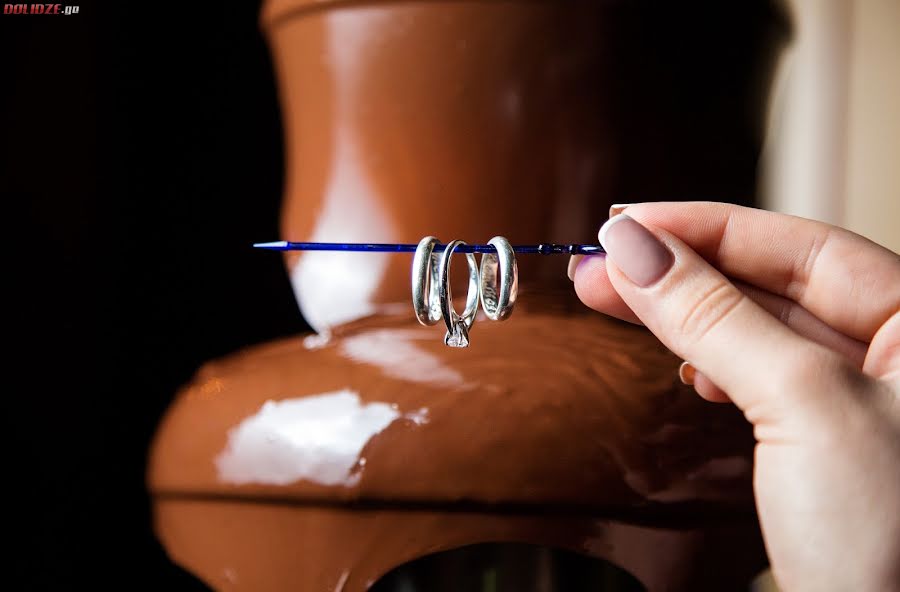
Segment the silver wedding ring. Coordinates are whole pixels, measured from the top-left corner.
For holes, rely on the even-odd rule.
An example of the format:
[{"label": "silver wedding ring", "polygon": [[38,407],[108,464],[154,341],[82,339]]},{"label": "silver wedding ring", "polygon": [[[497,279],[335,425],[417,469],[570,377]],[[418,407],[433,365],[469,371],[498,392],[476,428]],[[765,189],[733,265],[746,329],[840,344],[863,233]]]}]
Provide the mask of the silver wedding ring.
[{"label": "silver wedding ring", "polygon": [[479,279],[479,269],[473,254],[467,252],[466,257],[469,270],[468,290],[466,300],[466,304],[462,315],[457,314],[453,308],[451,288],[449,279],[451,258],[456,248],[467,243],[460,240],[455,240],[448,243],[440,259],[438,273],[440,280],[438,292],[439,296],[441,311],[447,330],[445,337],[445,344],[454,347],[467,347],[469,343],[468,332],[474,321],[478,309],[480,284]]},{"label": "silver wedding ring", "polygon": [[501,236],[495,236],[488,243],[496,248],[497,254],[488,253],[482,254],[480,273],[480,290],[482,307],[487,317],[495,321],[507,319],[512,313],[517,296],[518,286],[518,275],[516,259],[512,246],[507,239]]},{"label": "silver wedding ring", "polygon": [[415,252],[412,269],[412,296],[414,311],[419,322],[424,325],[429,326],[436,324],[442,316],[438,293],[439,281],[437,261],[433,254],[434,248],[439,240],[432,236],[427,236],[420,241]]},{"label": "silver wedding ring", "polygon": [[446,327],[445,344],[452,347],[467,347],[469,343],[468,333],[473,324],[480,303],[487,317],[492,320],[504,320],[510,316],[516,302],[518,287],[518,273],[514,250],[508,240],[499,236],[492,238],[488,243],[496,249],[496,253],[483,253],[480,269],[472,253],[465,253],[468,269],[468,289],[464,311],[460,315],[453,308],[450,280],[450,263],[455,250],[466,242],[455,240],[448,243],[439,257],[433,251],[440,241],[432,236],[427,236],[420,241],[416,249],[412,266],[411,283],[413,306],[417,320],[423,325],[430,326],[443,319]]}]

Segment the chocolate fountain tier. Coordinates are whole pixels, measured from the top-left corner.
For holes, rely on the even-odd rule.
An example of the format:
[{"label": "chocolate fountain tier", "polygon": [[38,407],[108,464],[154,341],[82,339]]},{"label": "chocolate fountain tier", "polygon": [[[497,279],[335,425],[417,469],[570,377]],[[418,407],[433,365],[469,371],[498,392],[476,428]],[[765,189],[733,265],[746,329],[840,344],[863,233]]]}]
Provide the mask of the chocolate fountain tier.
[{"label": "chocolate fountain tier", "polygon": [[452,350],[442,344],[442,328],[418,326],[410,316],[372,317],[337,328],[329,339],[316,336],[298,337],[258,346],[205,366],[179,396],[160,427],[152,453],[149,482],[154,495],[245,499],[396,507],[521,508],[540,506],[542,512],[584,512],[639,521],[713,519],[728,514],[753,515],[751,483],[753,440],[749,427],[734,407],[706,403],[676,378],[679,360],[644,329],[589,312],[566,296],[549,298],[526,294],[511,321],[500,323],[479,320],[472,330],[473,346],[465,350]]},{"label": "chocolate fountain tier", "polygon": [[[473,589],[455,558],[510,553],[511,547],[472,549],[472,545],[515,544],[547,547],[519,553],[505,573],[527,574],[517,566],[563,551],[611,562],[655,590],[740,590],[766,562],[752,498],[753,433],[734,406],[707,404],[676,378],[679,360],[643,328],[611,320],[578,304],[570,283],[559,293],[547,289],[564,275],[565,258],[522,256],[517,310],[508,322],[475,321],[468,350],[446,348],[443,327],[419,327],[409,302],[409,259],[379,254],[290,252],[284,259],[305,321],[322,333],[258,346],[206,365],[176,399],[158,430],[147,475],[155,506],[156,531],[170,556],[217,589],[331,591]],[[297,241],[416,243],[425,235],[479,242],[500,234],[514,243],[592,242],[613,201],[717,199],[752,203],[768,87],[778,50],[787,35],[777,0],[737,4],[624,2],[378,2],[266,0],[261,22],[273,56],[285,133],[285,179],[281,238]],[[432,558],[443,587],[408,584]],[[551,590],[543,576],[505,589],[523,592]]]}]

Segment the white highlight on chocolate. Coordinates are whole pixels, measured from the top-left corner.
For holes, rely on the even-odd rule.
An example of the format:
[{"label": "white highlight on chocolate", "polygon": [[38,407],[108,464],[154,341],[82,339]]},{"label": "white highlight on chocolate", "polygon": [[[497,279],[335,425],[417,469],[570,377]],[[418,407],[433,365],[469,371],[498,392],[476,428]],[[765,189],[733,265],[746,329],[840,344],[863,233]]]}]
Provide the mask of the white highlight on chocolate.
[{"label": "white highlight on chocolate", "polygon": [[433,335],[419,330],[378,329],[347,336],[341,340],[341,354],[357,362],[369,364],[380,368],[386,376],[407,381],[442,386],[460,386],[464,384],[464,376],[457,370],[448,366],[437,356],[426,351],[417,345],[416,341],[433,341]]},{"label": "white highlight on chocolate", "polygon": [[[229,432],[227,446],[215,460],[220,480],[227,483],[285,485],[301,480],[308,480],[325,486],[339,485],[352,486],[360,479],[363,465],[357,461],[369,440],[404,415],[394,406],[381,402],[362,403],[357,391],[343,390],[310,396],[265,402],[257,413],[247,418]],[[421,425],[428,411],[420,409],[411,413],[409,418],[414,425]]]},{"label": "white highlight on chocolate", "polygon": [[[362,77],[358,72],[367,64],[359,59],[360,49],[372,43],[379,30],[368,14],[353,17],[355,11],[348,11],[348,16],[343,17],[340,36],[326,27],[328,54],[337,64],[332,68],[334,89],[333,118],[336,123],[331,141],[330,174],[319,211],[307,213],[315,222],[309,237],[302,239],[314,242],[392,242],[397,236],[395,225],[384,209],[384,196],[380,195],[367,173],[372,154],[364,150],[353,123],[357,116],[358,105],[345,99],[358,95],[352,88]],[[318,332],[375,313],[375,295],[392,259],[381,253],[355,253],[349,256],[342,252],[307,252],[302,254],[289,272],[296,299],[305,319]]]}]

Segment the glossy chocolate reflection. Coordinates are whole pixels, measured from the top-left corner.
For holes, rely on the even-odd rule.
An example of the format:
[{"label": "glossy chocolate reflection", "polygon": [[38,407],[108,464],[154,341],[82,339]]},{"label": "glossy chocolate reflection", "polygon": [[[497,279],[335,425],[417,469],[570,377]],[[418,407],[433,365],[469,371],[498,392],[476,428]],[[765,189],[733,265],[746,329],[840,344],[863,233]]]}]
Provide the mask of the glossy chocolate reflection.
[{"label": "glossy chocolate reflection", "polygon": [[[272,0],[265,5],[263,21],[275,57],[286,133],[286,187],[282,217],[283,239],[316,241],[417,243],[423,236],[483,242],[499,234],[515,243],[592,242],[611,202],[711,199],[751,203],[755,193],[756,164],[761,140],[768,85],[783,28],[770,2],[746,3],[741,7],[638,2],[392,2],[311,4],[302,0]],[[293,253],[286,255],[296,294],[306,319],[319,331],[408,300],[408,262],[375,254]],[[520,261],[523,283],[560,278],[565,260],[530,258]]]},{"label": "glossy chocolate reflection", "polygon": [[229,498],[156,496],[155,509],[158,533],[170,557],[216,589],[237,590],[366,591],[385,574],[422,556],[474,544],[494,542],[531,543],[607,559],[635,576],[650,590],[741,590],[759,569],[764,553],[752,523],[723,519],[701,526],[648,526],[587,516],[464,511],[412,508],[361,508],[356,506],[250,502]]},{"label": "glossy chocolate reflection", "polygon": [[[642,328],[608,319],[578,304],[565,274],[565,257],[520,257],[520,294],[515,315],[506,323],[476,322],[470,349],[453,351],[442,344],[443,328],[418,326],[411,311],[408,255],[291,252],[286,259],[301,310],[318,333],[257,346],[205,365],[178,396],[158,430],[147,475],[154,502],[157,532],[171,557],[217,589],[362,591],[417,558],[483,543],[533,544],[610,561],[651,590],[739,589],[766,563],[750,490],[754,437],[735,408],[705,403],[677,379],[678,360]],[[515,243],[591,242],[612,201],[705,198],[752,202],[766,92],[784,21],[768,1],[721,8],[627,2],[324,2],[272,0],[263,7],[263,24],[274,53],[285,123],[287,173],[282,223],[285,240],[416,243],[424,235],[475,241],[502,234]]]},{"label": "glossy chocolate reflection", "polygon": [[[509,323],[478,323],[478,340],[467,350],[452,350],[441,344],[439,328],[417,326],[410,315],[371,318],[336,328],[330,339],[301,337],[255,348],[206,366],[183,392],[159,429],[149,477],[157,500],[174,509],[157,514],[159,532],[176,559],[184,536],[221,547],[226,542],[210,524],[183,534],[187,504],[230,499],[240,507],[268,505],[290,515],[303,508],[356,507],[367,537],[376,520],[379,552],[365,567],[344,541],[303,530],[276,536],[289,536],[293,546],[333,555],[329,563],[306,567],[305,576],[329,582],[347,570],[371,580],[405,561],[439,549],[495,540],[552,545],[614,561],[650,586],[705,577],[709,566],[694,559],[712,526],[724,528],[730,535],[729,577],[748,579],[764,562],[753,512],[751,477],[752,435],[735,408],[703,402],[677,379],[678,360],[645,330],[586,311],[570,293],[523,294],[523,304]],[[416,515],[415,536],[392,528],[388,515]],[[203,578],[209,568],[190,553],[182,559]],[[666,540],[669,547],[644,546],[641,537],[653,540],[649,533]],[[456,521],[461,513],[473,513],[481,518]],[[353,521],[353,510],[342,513],[341,521]],[[227,564],[247,563],[228,554]],[[666,562],[652,554],[666,548]],[[556,519],[567,527],[548,528]]]},{"label": "glossy chocolate reflection", "polygon": [[504,323],[478,322],[476,343],[465,351],[453,351],[442,344],[440,327],[418,327],[409,316],[374,317],[338,328],[327,342],[302,337],[261,347],[207,365],[180,397],[160,428],[151,478],[157,493],[192,492],[250,498],[369,501],[560,506],[562,510],[636,511],[649,516],[678,517],[704,501],[704,512],[751,512],[750,478],[753,440],[737,409],[705,403],[677,380],[678,359],[643,329],[587,311],[567,292],[556,294],[526,294],[514,320]]}]

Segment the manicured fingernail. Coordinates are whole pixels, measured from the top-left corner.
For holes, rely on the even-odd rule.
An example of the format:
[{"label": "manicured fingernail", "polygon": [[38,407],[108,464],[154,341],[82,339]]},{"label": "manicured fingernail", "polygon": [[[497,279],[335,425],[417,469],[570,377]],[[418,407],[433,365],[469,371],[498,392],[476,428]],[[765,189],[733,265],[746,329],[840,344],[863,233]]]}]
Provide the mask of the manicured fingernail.
[{"label": "manicured fingernail", "polygon": [[635,204],[612,204],[609,210],[609,217],[611,218],[621,213],[628,207]]},{"label": "manicured fingernail", "polygon": [[682,383],[686,385],[693,385],[695,380],[696,370],[689,362],[685,361],[680,365],[679,370],[679,377]]},{"label": "manicured fingernail", "polygon": [[569,279],[574,282],[576,269],[581,260],[584,258],[584,255],[572,255],[569,260],[567,270],[567,274]]},{"label": "manicured fingernail", "polygon": [[674,261],[673,255],[650,231],[626,214],[619,214],[609,219],[601,228],[598,234],[599,242],[613,262],[631,281],[641,287],[648,287],[660,279],[671,267]]}]

